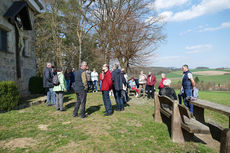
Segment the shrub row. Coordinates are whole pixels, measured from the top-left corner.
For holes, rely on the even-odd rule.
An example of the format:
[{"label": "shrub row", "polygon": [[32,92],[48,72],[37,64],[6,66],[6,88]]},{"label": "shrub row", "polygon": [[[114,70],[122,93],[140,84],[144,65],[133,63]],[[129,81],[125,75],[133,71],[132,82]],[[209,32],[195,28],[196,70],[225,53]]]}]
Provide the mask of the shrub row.
[{"label": "shrub row", "polygon": [[7,111],[11,110],[17,106],[19,102],[19,94],[17,86],[15,82],[13,81],[1,81],[0,84],[0,109],[1,113],[3,111]]}]

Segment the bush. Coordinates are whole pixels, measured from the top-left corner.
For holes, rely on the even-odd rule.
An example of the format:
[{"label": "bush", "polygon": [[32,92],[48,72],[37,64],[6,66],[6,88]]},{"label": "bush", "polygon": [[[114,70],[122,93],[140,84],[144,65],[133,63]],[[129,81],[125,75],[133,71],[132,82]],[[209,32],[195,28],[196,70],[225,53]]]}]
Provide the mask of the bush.
[{"label": "bush", "polygon": [[45,89],[43,87],[43,81],[42,77],[34,76],[35,77],[31,77],[29,81],[29,90],[31,94],[43,94],[45,93]]},{"label": "bush", "polygon": [[195,79],[195,83],[199,83],[199,81],[200,81],[198,76],[196,76]]},{"label": "bush", "polygon": [[13,81],[3,81],[1,82],[0,83],[0,109],[1,113],[3,111],[7,111],[11,110],[17,106],[19,102],[19,94],[18,89],[15,82]]}]

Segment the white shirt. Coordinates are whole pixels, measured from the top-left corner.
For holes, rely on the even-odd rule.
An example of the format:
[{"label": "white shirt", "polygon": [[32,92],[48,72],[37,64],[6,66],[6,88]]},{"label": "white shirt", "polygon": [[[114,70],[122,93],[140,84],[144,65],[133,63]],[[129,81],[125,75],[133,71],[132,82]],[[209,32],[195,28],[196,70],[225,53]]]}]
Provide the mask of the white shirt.
[{"label": "white shirt", "polygon": [[91,80],[94,81],[98,81],[98,73],[96,72],[91,72]]},{"label": "white shirt", "polygon": [[[187,74],[189,79],[192,79],[193,77],[192,73],[189,73]],[[183,76],[182,79],[184,76],[183,74]]]}]

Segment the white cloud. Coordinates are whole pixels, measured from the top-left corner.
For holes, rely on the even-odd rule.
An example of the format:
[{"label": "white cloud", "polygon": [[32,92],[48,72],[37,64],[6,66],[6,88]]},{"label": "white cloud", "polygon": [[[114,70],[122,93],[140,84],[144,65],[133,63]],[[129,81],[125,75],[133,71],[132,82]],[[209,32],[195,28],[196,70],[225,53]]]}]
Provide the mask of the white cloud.
[{"label": "white cloud", "polygon": [[[193,5],[190,9],[180,12],[174,13],[175,14],[171,13],[170,15],[167,19],[169,20],[167,21],[180,21],[189,20],[197,17],[202,16],[206,14],[215,13],[226,9],[230,9],[230,0],[202,0],[202,2],[201,3],[197,5]],[[164,11],[163,13],[160,14],[164,14]]]},{"label": "white cloud", "polygon": [[164,19],[162,20],[168,21],[171,17],[173,14],[173,12],[169,11],[164,11],[166,12],[162,12],[162,13],[158,15]]},{"label": "white cloud", "polygon": [[160,57],[157,59],[162,60],[173,60],[182,59],[184,57],[180,56],[163,56],[165,57]]},{"label": "white cloud", "polygon": [[199,31],[199,32],[210,31],[214,31],[226,28],[230,28],[230,22],[223,22],[220,26],[216,27],[211,27],[205,28]]},{"label": "white cloud", "polygon": [[179,6],[184,4],[189,1],[187,0],[154,0],[156,1],[150,4],[149,5],[148,7],[152,9],[154,9],[154,8],[158,10],[162,9],[166,9],[171,8],[175,6]]},{"label": "white cloud", "polygon": [[202,44],[200,45],[188,46],[184,48],[189,51],[185,52],[188,54],[193,54],[203,52],[208,51],[212,49],[212,45],[210,44]]},{"label": "white cloud", "polygon": [[184,35],[193,31],[192,29],[189,29],[184,32],[180,32],[179,34],[180,36]]}]

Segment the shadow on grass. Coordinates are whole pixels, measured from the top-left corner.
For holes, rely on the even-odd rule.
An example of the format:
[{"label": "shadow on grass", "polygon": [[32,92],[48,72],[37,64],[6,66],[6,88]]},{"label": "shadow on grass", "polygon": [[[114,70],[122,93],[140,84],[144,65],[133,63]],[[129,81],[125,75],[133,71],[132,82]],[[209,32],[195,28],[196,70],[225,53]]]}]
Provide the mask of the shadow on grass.
[{"label": "shadow on grass", "polygon": [[[172,117],[168,118],[165,116],[161,114],[162,122],[163,123],[167,126],[168,131],[170,138],[171,136],[171,118]],[[189,141],[197,143],[208,144],[196,136],[195,135],[191,135],[191,136],[186,138],[185,136],[185,141],[189,142]],[[187,132],[186,131],[182,129],[184,135],[186,135]],[[155,114],[153,112],[152,116],[154,121]]]},{"label": "shadow on grass", "polygon": [[103,104],[101,104],[94,106],[90,106],[90,107],[86,109],[86,113],[89,115],[93,114],[94,112],[99,111],[102,105]]},{"label": "shadow on grass", "polygon": [[69,104],[65,105],[65,109],[68,109],[74,106],[75,106],[76,102],[70,102],[72,103],[67,103]]},{"label": "shadow on grass", "polygon": [[66,97],[66,95],[63,100],[63,103],[69,102],[70,101],[74,99],[75,98],[73,98],[70,96]]}]

